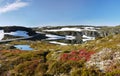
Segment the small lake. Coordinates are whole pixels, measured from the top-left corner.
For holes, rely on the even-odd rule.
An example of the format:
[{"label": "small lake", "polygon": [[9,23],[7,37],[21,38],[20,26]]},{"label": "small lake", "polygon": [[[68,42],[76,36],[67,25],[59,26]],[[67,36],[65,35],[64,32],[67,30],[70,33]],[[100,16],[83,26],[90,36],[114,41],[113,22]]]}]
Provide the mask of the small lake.
[{"label": "small lake", "polygon": [[34,49],[32,48],[28,45],[16,45],[13,47],[16,47],[18,49],[28,51],[32,51]]}]

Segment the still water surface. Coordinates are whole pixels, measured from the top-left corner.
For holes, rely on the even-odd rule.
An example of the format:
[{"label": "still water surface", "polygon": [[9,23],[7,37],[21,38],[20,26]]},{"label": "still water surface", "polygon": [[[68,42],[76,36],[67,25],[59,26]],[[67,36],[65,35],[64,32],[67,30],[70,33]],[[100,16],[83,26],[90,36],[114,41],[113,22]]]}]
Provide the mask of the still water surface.
[{"label": "still water surface", "polygon": [[32,51],[34,49],[32,48],[28,45],[15,45],[16,48],[21,50]]}]

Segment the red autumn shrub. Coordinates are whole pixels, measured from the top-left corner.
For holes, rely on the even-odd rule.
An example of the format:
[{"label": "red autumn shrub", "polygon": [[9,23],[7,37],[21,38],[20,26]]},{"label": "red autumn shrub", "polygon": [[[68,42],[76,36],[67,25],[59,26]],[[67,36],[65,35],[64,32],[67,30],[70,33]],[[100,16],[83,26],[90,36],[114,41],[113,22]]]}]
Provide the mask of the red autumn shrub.
[{"label": "red autumn shrub", "polygon": [[69,61],[67,60],[78,61],[84,59],[86,61],[88,61],[89,60],[91,55],[95,53],[91,51],[82,50],[78,50],[80,51],[72,51],[69,53],[65,53],[60,56],[60,60],[63,61]]}]

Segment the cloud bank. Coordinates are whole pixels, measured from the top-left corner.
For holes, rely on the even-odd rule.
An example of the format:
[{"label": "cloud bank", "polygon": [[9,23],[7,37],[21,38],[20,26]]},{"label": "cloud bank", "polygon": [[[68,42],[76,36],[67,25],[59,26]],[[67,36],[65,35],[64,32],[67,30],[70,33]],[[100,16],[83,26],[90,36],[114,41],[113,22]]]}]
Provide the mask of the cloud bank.
[{"label": "cloud bank", "polygon": [[24,2],[20,0],[17,0],[12,3],[7,4],[1,7],[0,8],[0,14],[7,13],[8,12],[17,10],[28,5],[28,2]]}]

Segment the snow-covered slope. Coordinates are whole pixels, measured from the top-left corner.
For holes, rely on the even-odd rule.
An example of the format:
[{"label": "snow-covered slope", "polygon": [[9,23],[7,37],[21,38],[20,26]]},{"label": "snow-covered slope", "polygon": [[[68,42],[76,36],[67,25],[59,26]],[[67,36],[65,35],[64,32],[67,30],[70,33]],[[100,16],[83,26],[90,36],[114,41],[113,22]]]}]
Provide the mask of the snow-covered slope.
[{"label": "snow-covered slope", "polygon": [[0,39],[1,41],[4,37],[4,30],[0,30]]},{"label": "snow-covered slope", "polygon": [[84,35],[82,37],[84,38],[82,39],[83,41],[94,40],[95,38],[96,37],[92,37]]},{"label": "snow-covered slope", "polygon": [[68,45],[68,44],[55,41],[50,41],[49,43],[55,44],[64,45]]},{"label": "snow-covered slope", "polygon": [[82,31],[86,30],[91,31],[96,31],[96,28],[92,27],[87,27],[77,28],[73,27],[75,28],[67,28],[55,29],[48,30],[44,30],[42,31],[52,32],[65,31]]}]

